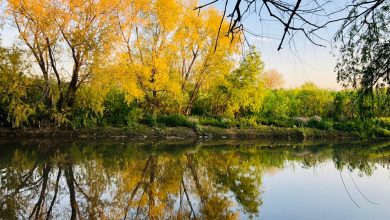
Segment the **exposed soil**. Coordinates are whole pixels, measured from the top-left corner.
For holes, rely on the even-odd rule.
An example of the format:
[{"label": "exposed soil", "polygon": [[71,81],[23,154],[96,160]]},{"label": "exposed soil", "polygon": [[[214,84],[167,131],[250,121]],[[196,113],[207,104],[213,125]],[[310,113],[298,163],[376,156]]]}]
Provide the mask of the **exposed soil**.
[{"label": "exposed soil", "polygon": [[79,129],[73,130],[61,128],[34,128],[14,129],[0,128],[0,137],[7,138],[53,138],[58,139],[63,138],[84,139],[109,139],[116,140],[120,139],[133,140],[180,140],[193,141],[205,139],[214,139],[212,140],[227,139],[256,140],[260,139],[288,141],[293,140],[299,141],[306,140],[330,140],[353,139],[357,139],[357,136],[347,132],[332,130],[334,131],[327,131],[310,128],[283,128],[268,126],[263,126],[259,128],[242,129],[238,128],[231,128],[227,129],[209,126],[202,126],[197,130],[185,127],[177,127],[155,128],[141,125],[133,128],[118,128],[112,127],[84,129]]}]

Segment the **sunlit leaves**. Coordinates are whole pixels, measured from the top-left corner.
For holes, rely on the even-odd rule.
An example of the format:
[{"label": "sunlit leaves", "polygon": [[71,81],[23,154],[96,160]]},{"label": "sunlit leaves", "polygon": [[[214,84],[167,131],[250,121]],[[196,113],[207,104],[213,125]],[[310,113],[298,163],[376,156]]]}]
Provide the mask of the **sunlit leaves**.
[{"label": "sunlit leaves", "polygon": [[[61,0],[49,1],[45,0],[27,1],[12,1],[8,1],[7,10],[19,32],[21,38],[32,54],[35,59],[36,63],[40,68],[43,77],[48,88],[50,80],[55,79],[60,96],[58,105],[60,109],[70,107],[74,104],[75,94],[80,85],[86,83],[93,70],[92,65],[95,62],[105,62],[111,57],[111,53],[116,36],[114,32],[113,12],[119,1],[108,2],[103,0],[99,1],[80,1],[76,0],[70,1]],[[69,81],[69,85],[65,88],[61,85]]]},{"label": "sunlit leaves", "polygon": [[[233,66],[230,59],[234,52],[237,52],[237,41],[231,42],[228,37],[221,37],[217,51],[214,50],[219,28],[219,23],[214,21],[220,20],[221,16],[218,12],[212,9],[203,11],[199,13],[192,9],[197,2],[187,1],[145,1],[146,6],[133,11],[139,14],[139,21],[125,23],[123,18],[130,15],[121,14],[119,21],[122,25],[119,29],[122,36],[121,45],[126,56],[122,65],[128,66],[128,79],[136,79],[136,85],[144,93],[136,98],[144,101],[145,106],[149,111],[166,113],[173,112],[184,112],[190,109],[194,101],[203,89],[212,86],[218,77],[222,77],[228,73]],[[224,23],[222,28],[227,28],[227,24]]]},{"label": "sunlit leaves", "polygon": [[[240,35],[233,39],[221,34],[229,29],[227,22],[220,23],[222,16],[220,12],[212,8],[198,12],[193,10],[198,1],[171,0],[113,1],[101,0],[97,1],[61,0],[49,1],[45,0],[25,1],[10,0],[7,7],[8,11],[19,31],[20,37],[33,55],[47,85],[55,85],[50,81],[56,81],[57,88],[48,92],[51,100],[55,100],[60,110],[74,107],[91,110],[99,114],[103,111],[102,107],[103,99],[109,90],[116,87],[124,91],[128,102],[138,100],[145,109],[150,112],[173,113],[190,113],[194,103],[200,95],[214,87],[227,76],[234,67],[234,56],[239,53]],[[81,86],[82,91],[77,93]]]},{"label": "sunlit leaves", "polygon": [[24,63],[25,56],[24,52],[16,48],[7,49],[0,47],[0,121],[0,125],[6,125],[8,122],[13,127],[18,127],[25,123],[27,123],[29,118],[35,111],[33,107],[30,103],[26,102],[27,96],[27,90],[30,83],[27,77],[29,68],[28,64]]}]

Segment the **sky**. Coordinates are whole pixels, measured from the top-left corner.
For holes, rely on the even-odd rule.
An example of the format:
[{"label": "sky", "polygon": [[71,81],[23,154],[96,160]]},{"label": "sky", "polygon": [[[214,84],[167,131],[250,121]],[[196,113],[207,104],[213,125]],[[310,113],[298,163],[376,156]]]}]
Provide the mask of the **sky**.
[{"label": "sky", "polygon": [[[337,62],[337,51],[332,44],[332,38],[341,23],[335,23],[322,30],[319,35],[326,40],[319,42],[326,47],[320,47],[313,44],[301,34],[296,35],[293,39],[293,43],[289,44],[287,42],[283,44],[282,50],[278,51],[277,49],[283,33],[283,26],[273,21],[265,21],[259,22],[259,17],[255,14],[250,14],[243,22],[244,27],[252,33],[266,37],[259,37],[248,34],[246,35],[250,44],[256,46],[261,53],[265,65],[265,69],[276,69],[283,75],[285,83],[283,87],[290,88],[298,87],[306,82],[313,82],[317,85],[323,88],[334,89],[339,89],[343,88],[337,82],[337,75],[334,70]],[[336,2],[326,6],[331,11],[344,7],[345,2],[341,1],[333,1]],[[224,0],[221,0],[212,6],[222,11],[224,7]],[[228,13],[232,8],[232,4],[228,4]],[[200,3],[210,2],[210,0],[201,0]],[[311,0],[304,0],[303,5]],[[236,0],[230,0],[233,4]],[[317,21],[322,22],[320,17]],[[271,17],[263,17],[267,19]]]},{"label": "sky", "polygon": [[[277,50],[282,34],[283,27],[279,24],[275,22],[259,22],[258,16],[251,14],[243,22],[245,28],[258,35],[266,37],[260,37],[247,34],[247,38],[250,44],[256,46],[262,55],[266,70],[272,69],[276,69],[283,75],[285,88],[291,88],[298,87],[306,82],[313,82],[320,87],[330,89],[339,89],[343,88],[337,82],[337,75],[334,70],[338,58],[333,55],[338,53],[331,45],[331,39],[339,24],[335,24],[321,31],[320,36],[329,41],[320,41],[327,47],[320,47],[312,44],[303,36],[298,34],[293,39],[293,43],[289,44],[285,43],[280,51]],[[6,21],[0,36],[2,45],[9,46],[16,42],[17,38],[17,31],[11,26]],[[221,0],[212,6],[222,10],[224,7],[224,0]],[[209,2],[209,0],[201,0],[199,4]],[[228,5],[228,11],[231,10],[232,5]]]},{"label": "sky", "polygon": [[341,87],[337,82],[337,75],[334,70],[337,60],[331,53],[330,45],[324,48],[317,46],[307,42],[304,38],[295,39],[296,43],[296,49],[290,49],[287,44],[281,51],[276,51],[280,41],[273,39],[260,39],[252,37],[251,41],[261,52],[265,65],[265,69],[276,69],[283,75],[285,83],[284,87],[290,88],[299,86],[306,82],[310,81],[323,88],[336,89],[340,89]]}]

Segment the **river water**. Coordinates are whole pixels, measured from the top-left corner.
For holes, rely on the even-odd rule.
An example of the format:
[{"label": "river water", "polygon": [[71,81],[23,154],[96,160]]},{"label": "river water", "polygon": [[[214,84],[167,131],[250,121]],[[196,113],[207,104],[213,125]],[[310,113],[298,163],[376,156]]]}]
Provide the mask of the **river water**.
[{"label": "river water", "polygon": [[233,141],[197,143],[141,143],[113,141],[84,141],[35,140],[29,141],[1,140],[0,148],[0,219],[195,219],[385,219],[390,219],[390,142],[360,143],[278,143],[254,141],[241,142]]}]

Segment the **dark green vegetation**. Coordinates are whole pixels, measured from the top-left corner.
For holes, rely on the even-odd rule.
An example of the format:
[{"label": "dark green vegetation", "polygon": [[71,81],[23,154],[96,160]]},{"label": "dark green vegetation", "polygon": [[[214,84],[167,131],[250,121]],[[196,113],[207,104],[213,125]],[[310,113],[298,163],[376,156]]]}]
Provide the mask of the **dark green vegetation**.
[{"label": "dark green vegetation", "polygon": [[[346,7],[340,10],[327,6],[330,2],[306,4],[301,1],[292,2],[286,1],[236,1],[229,25],[217,10],[203,8],[219,1],[214,1],[200,7],[198,12],[193,11],[194,7],[181,1],[147,1],[137,4],[132,1],[121,1],[116,4],[108,4],[104,1],[90,1],[76,4],[72,1],[58,2],[48,1],[38,5],[30,1],[8,0],[5,5],[4,17],[8,18],[17,29],[22,45],[9,48],[0,47],[0,127],[11,129],[20,128],[51,130],[55,127],[64,130],[118,128],[137,132],[168,127],[185,127],[202,136],[204,130],[210,129],[222,135],[236,129],[251,129],[254,133],[266,130],[280,132],[268,126],[290,128],[298,132],[317,133],[317,128],[330,134],[340,131],[365,138],[389,137],[390,106],[389,43],[390,6],[388,0],[362,0],[346,2]],[[348,88],[342,91],[324,90],[309,82],[296,89],[281,89],[282,76],[275,71],[265,72],[260,52],[254,47],[242,48],[241,42],[245,37],[241,24],[243,14],[264,13],[263,9],[268,8],[268,14],[282,24],[284,31],[278,49],[282,48],[287,32],[293,37],[296,33],[303,32],[308,40],[315,44],[316,32],[333,22],[343,21],[335,39],[340,45],[340,55],[337,67],[338,81]],[[312,21],[321,16],[326,22]],[[264,7],[252,8],[258,3]],[[242,57],[238,65],[236,56]],[[230,38],[222,32],[230,33]],[[248,9],[241,13],[240,8]],[[229,130],[220,132],[220,128]]]},{"label": "dark green vegetation", "polygon": [[[24,140],[22,145],[16,141],[0,141],[0,165],[1,175],[0,196],[0,219],[28,218],[41,219],[61,218],[74,219],[78,218],[133,219],[159,218],[170,219],[242,219],[244,214],[254,217],[265,215],[263,203],[271,205],[273,200],[265,199],[264,192],[268,196],[273,195],[278,199],[286,199],[285,194],[278,198],[266,184],[264,179],[277,173],[282,173],[286,170],[302,170],[314,168],[317,178],[324,171],[320,168],[328,165],[335,174],[336,179],[328,179],[326,184],[343,188],[337,172],[347,171],[352,175],[359,173],[358,185],[362,177],[366,180],[378,170],[389,165],[390,147],[388,142],[368,143],[315,143],[231,142],[211,142],[187,144],[127,144],[111,142],[79,142],[65,141],[57,142],[45,139],[39,140],[35,139],[31,142]],[[351,203],[346,194],[340,193],[344,201],[336,204]],[[374,210],[387,208],[383,203]],[[303,200],[299,205],[309,202]],[[322,198],[323,203],[329,202]]]},{"label": "dark green vegetation", "polygon": [[336,68],[338,75],[338,80],[345,85],[351,85],[357,88],[362,88],[367,93],[371,92],[373,89],[388,86],[390,85],[390,59],[389,55],[390,49],[390,1],[386,0],[376,0],[375,4],[378,8],[367,15],[359,17],[360,10],[351,10],[349,16],[357,18],[343,24],[343,28],[336,34],[336,39],[341,41],[340,51],[341,55],[339,58]]},{"label": "dark green vegetation", "polygon": [[[27,76],[25,72],[29,68],[23,65],[23,52],[15,48],[11,49],[2,48],[1,53],[2,59],[0,81],[1,94],[0,105],[1,127],[29,127],[34,128],[61,127],[65,129],[75,129],[105,127],[118,127],[138,130],[142,124],[152,127],[189,127],[200,133],[202,126],[212,126],[222,128],[245,128],[260,129],[265,126],[293,128],[315,128],[330,131],[334,130],[347,131],[363,137],[390,137],[390,99],[386,88],[378,89],[369,94],[362,94],[355,90],[331,91],[318,88],[314,84],[308,83],[297,89],[263,89],[251,98],[251,103],[243,103],[232,100],[223,103],[216,101],[222,96],[238,96],[233,93],[242,94],[249,91],[250,79],[247,86],[242,86],[240,91],[232,91],[228,88],[222,88],[214,93],[203,94],[194,104],[190,115],[184,115],[179,113],[159,112],[149,112],[144,109],[141,101],[126,102],[125,93],[117,89],[113,89],[104,97],[99,97],[101,105],[95,104],[99,101],[93,96],[89,96],[90,89],[79,90],[75,107],[64,112],[58,112],[53,109],[48,109],[41,103],[43,83],[40,79]],[[234,112],[232,105],[236,105]]]},{"label": "dark green vegetation", "polygon": [[[362,92],[355,90],[333,91],[322,89],[311,83],[307,83],[296,89],[272,89],[263,85],[262,74],[263,63],[261,62],[259,53],[252,48],[246,56],[239,67],[230,73],[225,84],[217,85],[214,89],[200,94],[190,109],[172,105],[171,101],[159,102],[160,108],[149,110],[144,99],[135,99],[130,102],[126,99],[127,93],[115,87],[111,87],[107,93],[100,93],[91,86],[82,87],[76,94],[75,104],[70,108],[59,110],[55,107],[60,98],[58,94],[51,94],[51,108],[44,104],[45,96],[42,92],[46,85],[40,78],[29,75],[30,67],[25,65],[24,59],[26,55],[22,50],[15,48],[1,48],[0,53],[1,62],[0,67],[0,126],[6,128],[19,128],[23,127],[49,129],[56,127],[66,130],[73,129],[90,129],[114,127],[141,132],[145,131],[144,126],[155,128],[176,127],[189,127],[199,135],[204,135],[205,126],[229,129],[252,129],[250,133],[260,132],[266,130],[271,131],[265,126],[292,128],[299,132],[303,128],[313,128],[331,132],[336,131],[348,132],[353,136],[368,138],[390,136],[390,102],[389,89],[385,87],[377,88],[369,92]],[[228,136],[229,131],[221,131],[214,129],[221,136]],[[303,135],[315,137],[318,135],[309,135],[315,131],[307,130],[309,134]],[[263,136],[252,134],[248,136]],[[278,134],[265,136],[278,136]]]},{"label": "dark green vegetation", "polygon": [[[126,101],[126,93],[114,88],[109,91],[107,95],[91,94],[91,90],[87,87],[78,91],[75,106],[62,112],[49,108],[42,104],[44,83],[40,79],[30,76],[25,72],[30,69],[23,63],[23,51],[14,48],[10,49],[2,48],[1,53],[2,61],[0,65],[0,87],[2,92],[0,96],[0,126],[6,128],[17,128],[24,127],[50,129],[54,127],[65,130],[72,129],[89,129],[117,127],[129,130],[147,131],[141,127],[146,125],[153,128],[178,127],[189,127],[202,136],[206,126],[228,129],[256,129],[251,132],[267,130],[266,126],[290,128],[297,130],[301,128],[314,128],[327,131],[347,131],[356,136],[367,137],[390,137],[390,100],[388,88],[378,89],[366,95],[355,90],[333,91],[321,89],[311,83],[306,83],[302,87],[294,89],[271,89],[256,87],[252,84],[255,77],[243,69],[235,71],[231,76],[232,81],[240,79],[241,88],[218,87],[215,91],[202,94],[194,103],[189,115],[181,114],[180,109],[165,112],[161,111],[150,112],[145,109],[142,100]],[[250,66],[259,62],[258,57],[252,62],[245,61],[244,65],[251,70]],[[242,95],[249,96],[245,100],[239,99]],[[227,102],[220,102],[221,98],[226,98]],[[225,136],[224,132],[220,131],[220,136]],[[59,99],[53,96],[53,102]]]}]

